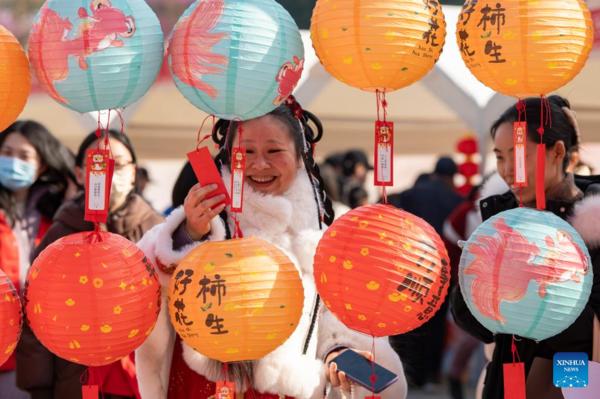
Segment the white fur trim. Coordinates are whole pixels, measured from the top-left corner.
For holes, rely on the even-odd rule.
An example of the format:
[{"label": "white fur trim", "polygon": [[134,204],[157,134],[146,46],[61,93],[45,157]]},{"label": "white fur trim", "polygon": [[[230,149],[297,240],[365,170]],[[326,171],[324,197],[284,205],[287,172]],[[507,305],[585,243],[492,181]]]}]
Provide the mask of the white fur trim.
[{"label": "white fur trim", "polygon": [[581,236],[589,248],[596,248],[600,247],[600,195],[591,195],[584,198],[575,205],[572,217],[569,220],[569,222]]},{"label": "white fur trim", "polygon": [[[319,349],[316,355],[322,359],[332,350],[339,346],[344,346],[352,349],[371,352],[373,348],[373,338],[350,330],[346,327],[332,314],[327,309],[323,313],[319,331]],[[391,371],[399,376],[399,380],[379,395],[383,399],[402,399],[406,398],[407,392],[407,385],[402,364],[398,356],[389,343],[388,338],[375,338],[375,362]],[[355,390],[355,396],[358,398],[368,396],[372,393],[362,387]],[[337,394],[340,390],[333,390],[333,394],[328,397],[332,398],[338,398]]]}]

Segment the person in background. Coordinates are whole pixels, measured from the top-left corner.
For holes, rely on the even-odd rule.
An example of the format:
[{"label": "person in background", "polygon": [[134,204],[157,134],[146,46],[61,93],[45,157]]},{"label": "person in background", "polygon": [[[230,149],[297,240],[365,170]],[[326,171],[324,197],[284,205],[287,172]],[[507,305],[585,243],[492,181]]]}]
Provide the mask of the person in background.
[{"label": "person in background", "polygon": [[337,173],[336,168],[327,161],[320,165],[320,169],[324,184],[324,189],[325,193],[332,203],[333,212],[336,219],[349,211],[351,209],[340,201],[340,181],[341,175]]},{"label": "person in background", "polygon": [[146,168],[140,167],[137,170],[137,180],[138,192],[143,198],[143,194],[146,188],[151,182],[150,176],[148,171]]},{"label": "person in background", "polygon": [[[112,182],[107,223],[101,226],[102,230],[118,234],[135,243],[151,228],[164,221],[136,191],[136,170],[137,160],[133,147],[125,134],[110,130],[108,132],[112,155],[115,161],[115,170]],[[76,399],[82,397],[80,378],[88,367],[59,358],[43,347],[27,326],[23,332],[20,345],[17,350],[17,361],[20,366],[17,372],[17,379],[19,387],[30,392],[32,399]],[[85,221],[85,183],[86,153],[88,149],[96,148],[98,139],[95,132],[87,136],[81,144],[77,154],[75,171],[77,182],[84,190],[79,192],[73,199],[64,203],[54,217],[53,223],[34,254],[34,258],[49,245],[61,238],[71,234],[94,230],[93,223]],[[140,398],[133,353],[117,362],[107,366],[91,368],[90,373],[96,378],[100,376],[99,385],[105,399]]]},{"label": "person in background", "polygon": [[[422,174],[412,188],[401,193],[390,200],[390,205],[398,207],[423,219],[431,225],[442,238],[443,230],[444,223],[449,216],[465,200],[455,189],[454,178],[459,170],[451,157],[439,157],[432,174]],[[425,391],[436,391],[439,387],[442,358],[446,333],[446,318],[449,301],[445,301],[432,318],[424,325],[411,332],[391,338],[406,365],[406,371],[409,382],[417,386],[424,386]]]},{"label": "person in background", "polygon": [[366,190],[362,187],[354,187],[350,190],[349,195],[348,201],[351,209],[355,209],[361,206],[368,205],[369,201],[368,200],[368,194]]},{"label": "person in background", "polygon": [[364,152],[360,150],[351,150],[345,154],[342,165],[343,175],[341,181],[340,198],[343,203],[351,207],[350,200],[350,192],[356,188],[363,188],[366,181],[368,172],[374,169],[373,168]]},{"label": "person in background", "polygon": [[[594,317],[600,316],[600,291],[598,281],[600,274],[600,234],[597,227],[600,222],[600,176],[575,176],[567,171],[572,153],[577,150],[580,143],[579,131],[567,100],[558,96],[552,96],[548,98],[550,107],[551,123],[546,126],[542,141],[546,144],[545,157],[545,172],[544,188],[548,211],[565,220],[581,235],[589,250],[594,278],[590,299],[580,315],[567,329],[551,338],[538,342],[522,337],[515,343],[520,359],[525,365],[527,397],[550,399],[563,397],[560,389],[553,386],[553,356],[558,352],[585,352],[592,358]],[[536,150],[541,138],[537,130],[541,116],[541,101],[538,97],[525,100],[528,122],[527,153],[532,155],[527,157],[527,169],[529,185],[522,190],[514,185],[513,132],[513,123],[518,120],[519,114],[516,104],[507,109],[491,127],[498,172],[510,189],[484,195],[479,208],[484,221],[504,211],[519,207],[517,196],[522,197],[523,206],[531,208],[536,208]],[[477,321],[468,308],[459,287],[451,294],[452,312],[458,326],[486,344],[495,343],[491,362],[488,366],[482,397],[486,399],[501,399],[505,397],[504,392],[503,364],[513,362],[512,351],[512,335],[494,334]]]},{"label": "person in background", "polygon": [[[65,147],[42,125],[33,121],[17,121],[0,133],[0,267],[20,293],[24,285],[30,264],[30,257],[49,227],[55,213],[63,201],[73,194],[75,177],[73,173],[74,158],[72,153]],[[27,394],[16,387],[15,354],[0,368],[0,398],[28,398]]]}]

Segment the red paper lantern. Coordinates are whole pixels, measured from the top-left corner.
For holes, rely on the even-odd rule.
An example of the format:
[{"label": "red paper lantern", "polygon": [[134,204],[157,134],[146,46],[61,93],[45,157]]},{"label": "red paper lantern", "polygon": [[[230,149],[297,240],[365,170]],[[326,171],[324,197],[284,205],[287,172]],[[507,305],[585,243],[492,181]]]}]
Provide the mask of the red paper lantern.
[{"label": "red paper lantern", "polygon": [[459,165],[458,169],[460,174],[464,176],[468,179],[473,177],[477,175],[479,172],[479,167],[476,163],[469,161]]},{"label": "red paper lantern", "polygon": [[377,337],[400,334],[413,330],[426,322],[439,308],[445,299],[450,280],[449,260],[444,244],[433,228],[423,220],[411,214],[388,205],[379,204],[360,207],[347,213],[335,221],[326,232],[320,242],[315,257],[314,272],[318,290],[326,306],[340,321],[353,330]]},{"label": "red paper lantern", "polygon": [[25,291],[25,311],[29,325],[41,343],[58,356],[73,362],[91,366],[101,366],[117,361],[131,353],[141,345],[153,329],[159,313],[161,300],[159,280],[153,266],[138,247],[121,236],[103,232],[93,233],[87,232],[67,236],[55,242],[42,252],[30,268]]},{"label": "red paper lantern", "polygon": [[460,153],[467,155],[473,155],[477,153],[478,152],[478,148],[477,141],[474,137],[469,136],[459,141],[457,145],[457,151]]},{"label": "red paper lantern", "polygon": [[13,284],[3,271],[0,268],[0,365],[4,364],[10,357],[14,351],[21,334],[22,322],[22,318],[21,305],[18,294]]}]

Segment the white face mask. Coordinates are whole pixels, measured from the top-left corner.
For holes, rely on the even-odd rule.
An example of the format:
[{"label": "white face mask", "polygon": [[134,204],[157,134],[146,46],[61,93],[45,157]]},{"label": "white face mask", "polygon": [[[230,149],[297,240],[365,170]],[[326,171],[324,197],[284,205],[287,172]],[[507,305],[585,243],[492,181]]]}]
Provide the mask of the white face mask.
[{"label": "white face mask", "polygon": [[110,202],[109,206],[112,207],[114,204],[123,202],[132,191],[134,187],[129,171],[125,170],[115,170],[112,181],[111,190]]}]

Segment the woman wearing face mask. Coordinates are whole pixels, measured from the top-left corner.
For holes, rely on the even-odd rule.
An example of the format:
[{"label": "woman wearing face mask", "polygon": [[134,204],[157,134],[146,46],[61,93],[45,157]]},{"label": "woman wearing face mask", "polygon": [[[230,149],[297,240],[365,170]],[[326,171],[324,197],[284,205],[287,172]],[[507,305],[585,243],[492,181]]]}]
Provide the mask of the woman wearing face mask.
[{"label": "woman wearing face mask", "polygon": [[[74,185],[75,178],[72,172],[73,154],[65,147],[41,124],[31,121],[18,121],[9,126],[5,131],[0,133],[0,267],[20,292],[25,281],[30,264],[31,254],[49,227],[54,214],[64,199],[70,195],[69,187]],[[0,367],[0,397],[17,398],[26,397],[24,392],[17,390],[15,376],[15,356]]]},{"label": "woman wearing face mask", "polygon": [[[235,382],[237,394],[243,397],[261,399],[296,398],[300,399],[323,398],[325,387],[330,384],[333,388],[330,398],[347,396],[364,397],[369,391],[350,384],[343,373],[338,373],[335,363],[327,368],[326,363],[348,347],[360,351],[371,351],[373,340],[349,330],[322,306],[317,296],[312,266],[317,244],[326,226],[333,218],[331,206],[324,196],[318,168],[314,160],[312,145],[322,137],[322,127],[316,116],[300,109],[295,100],[291,99],[266,116],[243,122],[242,146],[247,150],[244,190],[244,211],[237,216],[245,236],[255,235],[282,249],[296,265],[302,278],[305,298],[302,318],[294,334],[278,349],[261,359],[241,365],[230,365],[228,379]],[[140,242],[140,246],[159,268],[164,300],[156,327],[136,354],[140,387],[143,399],[185,399],[215,397],[215,381],[222,379],[222,364],[199,354],[180,340],[169,321],[167,294],[170,279],[177,264],[193,249],[206,242],[229,240],[235,223],[223,213],[224,206],[214,206],[223,198],[205,199],[215,187],[195,185],[190,191],[183,206],[173,211],[166,223],[151,230]],[[377,362],[399,375],[399,381],[380,394],[383,399],[403,399],[406,395],[406,384],[401,363],[386,339],[376,339]],[[226,186],[230,186],[231,176],[229,150],[238,143],[237,123],[220,120],[213,138],[221,148],[216,160]],[[318,127],[317,136],[309,125],[309,120]]]},{"label": "woman wearing face mask", "polygon": [[[591,359],[593,344],[593,321],[595,315],[600,315],[600,231],[598,227],[600,220],[600,176],[581,177],[567,172],[571,153],[577,151],[580,141],[577,125],[568,101],[558,96],[548,97],[551,110],[551,125],[545,127],[543,140],[546,145],[545,160],[545,190],[547,202],[547,210],[566,220],[577,230],[584,240],[590,252],[593,267],[594,283],[589,301],[579,318],[568,328],[560,334],[538,343],[522,337],[516,344],[521,361],[525,363],[528,397],[551,399],[562,398],[559,388],[554,388],[552,373],[552,359],[556,352],[586,352]],[[519,111],[515,105],[508,109],[494,124],[491,130],[497,162],[498,173],[509,186],[509,192],[499,192],[482,200],[480,206],[482,218],[486,220],[503,211],[518,207],[521,190],[514,185],[513,132],[513,123],[518,120]],[[458,326],[485,343],[496,343],[491,363],[488,366],[483,395],[484,399],[504,398],[503,364],[513,362],[511,349],[512,335],[493,334],[479,323],[468,310],[459,288],[452,295],[453,314]],[[528,186],[522,190],[522,202],[527,207],[536,208],[536,148],[540,141],[538,130],[541,114],[541,100],[533,98],[525,100],[528,123],[527,161]]]},{"label": "woman wearing face mask", "polygon": [[[110,147],[115,163],[115,171],[112,182],[107,223],[101,226],[103,230],[121,235],[133,242],[139,241],[145,232],[163,221],[162,217],[155,212],[135,191],[136,173],[136,157],[132,146],[126,135],[113,131],[109,131]],[[58,358],[42,346],[28,327],[23,334],[17,356],[18,363],[24,366],[17,372],[19,387],[30,392],[32,399],[43,398],[71,398],[76,399],[82,396],[80,378],[87,367]],[[132,355],[108,366],[94,368],[90,370],[95,380],[101,379],[100,387],[106,399],[139,398],[134,360]],[[84,220],[85,208],[85,194],[83,190],[60,208],[54,218],[53,224],[33,256],[35,256],[53,242],[65,236],[79,232],[95,230],[93,224]],[[97,138],[95,133],[91,133],[82,143],[77,154],[75,171],[77,180],[81,187],[85,188],[86,151],[97,147]]]}]

